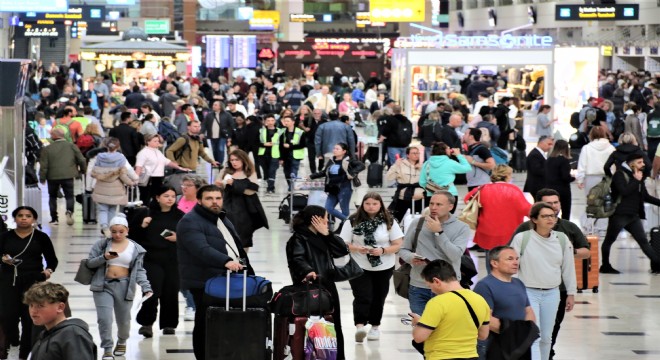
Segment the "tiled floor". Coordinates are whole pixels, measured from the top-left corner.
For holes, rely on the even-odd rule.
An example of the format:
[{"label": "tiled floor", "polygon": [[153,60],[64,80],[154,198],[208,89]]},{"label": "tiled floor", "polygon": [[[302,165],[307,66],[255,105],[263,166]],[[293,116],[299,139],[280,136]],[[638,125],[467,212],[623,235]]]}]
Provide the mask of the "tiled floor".
[{"label": "tiled floor", "polygon": [[[612,250],[613,266],[622,271],[621,275],[601,275],[600,292],[596,294],[588,292],[578,295],[575,310],[567,315],[559,336],[556,359],[660,359],[660,278],[648,274],[648,262],[635,243],[626,239],[619,239]],[[74,283],[73,278],[80,260],[86,256],[92,243],[100,237],[97,226],[82,224],[79,205],[76,211],[76,224],[71,227],[63,224],[55,227],[48,227],[49,214],[43,214],[44,228],[52,237],[61,265],[53,277],[53,281],[65,283],[71,293],[71,305],[74,316],[87,321],[97,344],[99,343],[94,304],[88,287]],[[351,308],[352,296],[348,283],[338,285],[341,298],[348,359],[405,359],[422,359],[410,346],[410,328],[401,324],[399,319],[408,312],[407,301],[397,296],[391,291],[386,303],[381,340],[356,344],[353,339],[352,315]],[[261,230],[256,233],[255,246],[249,255],[257,272],[272,280],[276,289],[290,283],[285,257],[285,244],[290,235],[289,231],[277,217],[277,207],[284,194],[282,189],[276,196],[260,197],[270,220],[270,230]],[[157,331],[153,339],[144,339],[137,334],[138,325],[133,321],[126,359],[162,360],[193,359],[191,340],[192,322],[184,322],[182,318],[175,336],[163,336]],[[574,187],[575,198],[573,205],[575,220],[579,219],[584,207],[583,192]],[[481,272],[480,277],[485,273],[483,254],[475,253]],[[389,188],[374,189],[388,198],[394,190]],[[515,180],[518,185],[523,185],[525,174],[515,174]],[[48,210],[46,194],[44,194],[44,211]],[[463,185],[458,191],[464,195],[466,190]],[[307,172],[303,165],[301,175]],[[15,349],[11,356],[17,356]],[[182,311],[185,304],[181,301]]]}]

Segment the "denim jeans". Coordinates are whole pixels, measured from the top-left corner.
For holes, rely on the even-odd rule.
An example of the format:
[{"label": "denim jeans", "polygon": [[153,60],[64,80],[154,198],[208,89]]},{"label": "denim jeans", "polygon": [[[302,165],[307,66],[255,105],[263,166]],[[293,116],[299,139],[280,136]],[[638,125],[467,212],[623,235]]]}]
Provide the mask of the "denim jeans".
[{"label": "denim jeans", "polygon": [[[325,207],[329,214],[343,221],[347,219],[350,213],[349,212],[350,199],[352,194],[352,188],[350,182],[346,181],[340,185],[340,189],[338,195],[328,194],[326,202]],[[335,209],[338,202],[342,211],[340,212]]]},{"label": "denim jeans", "polygon": [[531,306],[536,316],[538,326],[540,330],[540,338],[535,341],[532,346],[532,360],[545,360],[549,359],[553,329],[555,324],[555,320],[560,300],[559,287],[548,290],[533,289],[528,287],[526,290]]},{"label": "denim jeans", "polygon": [[289,180],[292,178],[292,174],[294,179],[297,178],[299,168],[301,160],[295,159],[292,157],[288,157],[284,159],[283,164],[283,168],[285,176],[285,179]]},{"label": "denim jeans", "polygon": [[181,293],[184,297],[186,302],[186,306],[187,308],[191,308],[194,310],[196,309],[193,297],[191,293],[188,289],[181,289],[180,291]]},{"label": "denim jeans", "polygon": [[410,285],[409,290],[409,302],[411,311],[416,314],[422,315],[427,302],[436,295],[429,289],[417,287]]},{"label": "denim jeans", "polygon": [[98,217],[98,221],[102,228],[106,228],[112,218],[114,218],[117,212],[117,205],[112,205],[100,203],[97,203]]},{"label": "denim jeans", "polygon": [[431,156],[432,150],[432,146],[427,146],[429,147],[425,147],[424,152],[424,162],[428,161],[428,160]]},{"label": "denim jeans", "polygon": [[388,147],[387,150],[388,160],[388,164],[391,166],[396,160],[396,154],[398,154],[402,160],[406,158],[406,147]]},{"label": "denim jeans", "polygon": [[64,193],[65,198],[66,202],[66,211],[73,213],[75,201],[74,196],[74,182],[73,177],[72,179],[52,180],[48,180],[49,207],[51,215],[51,219],[54,221],[58,221],[57,204],[57,198],[60,187],[61,187]]},{"label": "denim jeans", "polygon": [[279,159],[275,158],[271,158],[270,156],[260,156],[259,159],[264,172],[264,176],[267,180],[267,191],[275,191],[275,183],[276,173],[279,166]]},{"label": "denim jeans", "polygon": [[225,138],[220,138],[216,139],[211,139],[211,143],[213,156],[215,160],[221,164],[223,164],[224,160],[224,158],[227,146],[227,139]]}]

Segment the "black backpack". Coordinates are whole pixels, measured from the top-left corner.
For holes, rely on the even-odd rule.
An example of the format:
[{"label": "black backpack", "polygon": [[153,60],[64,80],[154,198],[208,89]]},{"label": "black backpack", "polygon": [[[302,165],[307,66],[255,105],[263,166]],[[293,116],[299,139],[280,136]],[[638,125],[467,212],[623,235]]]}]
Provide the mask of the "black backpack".
[{"label": "black backpack", "polygon": [[621,134],[625,133],[625,123],[623,118],[621,117],[616,117],[612,124],[612,133],[614,141],[617,142]]}]

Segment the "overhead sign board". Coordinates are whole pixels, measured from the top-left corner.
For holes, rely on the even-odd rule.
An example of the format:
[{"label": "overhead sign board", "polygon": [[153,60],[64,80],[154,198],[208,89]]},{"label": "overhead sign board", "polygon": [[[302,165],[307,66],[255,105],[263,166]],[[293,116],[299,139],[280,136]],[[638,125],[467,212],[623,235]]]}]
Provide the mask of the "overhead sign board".
[{"label": "overhead sign board", "polygon": [[69,8],[63,12],[44,12],[28,11],[20,17],[27,22],[46,19],[51,20],[73,20],[96,21],[100,21],[105,20],[105,6],[76,5]]},{"label": "overhead sign board", "polygon": [[587,21],[596,20],[609,21],[632,20],[639,20],[639,4],[603,4],[583,5],[556,5],[555,16],[555,20],[560,21]]},{"label": "overhead sign board", "polygon": [[317,16],[313,14],[290,14],[289,17],[289,21],[294,23],[298,23],[303,22],[301,23],[310,22],[316,22],[317,20]]},{"label": "overhead sign board", "polygon": [[225,35],[206,35],[206,66],[209,68],[229,68],[231,55],[230,48],[230,37]]},{"label": "overhead sign board", "polygon": [[157,35],[168,34],[170,33],[170,19],[145,19],[144,24],[144,29],[146,34],[153,34]]},{"label": "overhead sign board", "polygon": [[271,30],[278,29],[280,24],[280,12],[271,10],[253,10],[253,17],[249,21],[250,30]]},{"label": "overhead sign board", "polygon": [[27,38],[38,37],[53,38],[57,38],[64,34],[65,29],[63,24],[48,25],[26,24],[25,23],[24,27],[17,27],[17,37],[23,37]]},{"label": "overhead sign board", "polygon": [[69,7],[68,0],[0,0],[0,12],[55,12],[66,13]]},{"label": "overhead sign board", "polygon": [[369,4],[370,8],[370,21],[375,22],[425,22],[425,0],[370,0]]}]

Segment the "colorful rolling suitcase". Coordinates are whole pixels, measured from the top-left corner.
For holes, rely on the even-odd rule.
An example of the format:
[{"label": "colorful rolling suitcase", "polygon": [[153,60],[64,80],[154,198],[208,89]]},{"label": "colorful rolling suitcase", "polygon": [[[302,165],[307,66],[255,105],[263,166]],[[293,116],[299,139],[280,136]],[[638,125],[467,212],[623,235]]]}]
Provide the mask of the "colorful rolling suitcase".
[{"label": "colorful rolling suitcase", "polygon": [[[215,307],[208,307],[206,314],[206,360],[270,360],[272,356],[272,325],[270,312],[264,308],[246,308],[246,291],[247,273],[246,269],[243,279],[243,309],[231,309],[229,305],[229,297],[226,298],[225,308]],[[228,279],[226,293],[230,293],[230,283]],[[231,271],[227,270],[227,277],[229,280]]]},{"label": "colorful rolling suitcase", "polygon": [[598,241],[599,239],[598,235],[587,235],[586,238],[590,246],[590,254],[592,256],[588,259],[575,259],[575,270],[577,278],[577,288],[579,293],[586,289],[592,289],[593,293],[598,293],[599,283],[599,245]]},{"label": "colorful rolling suitcase", "polygon": [[[275,315],[274,326],[274,349],[273,360],[283,360],[287,359],[298,360],[305,360],[305,352],[306,330],[305,325],[309,318],[305,316],[296,317],[292,319],[288,317],[284,316]],[[332,315],[325,315],[325,320],[332,322]]]}]

